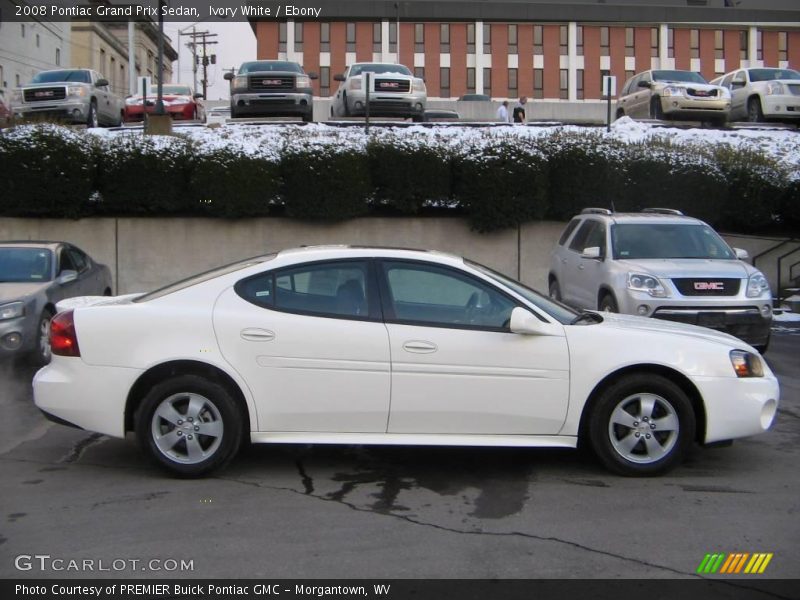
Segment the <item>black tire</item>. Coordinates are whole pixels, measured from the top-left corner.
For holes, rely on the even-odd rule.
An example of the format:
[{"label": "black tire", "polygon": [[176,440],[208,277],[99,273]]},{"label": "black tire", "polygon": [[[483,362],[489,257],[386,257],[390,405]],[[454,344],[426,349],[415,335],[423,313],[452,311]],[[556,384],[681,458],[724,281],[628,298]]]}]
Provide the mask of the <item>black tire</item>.
[{"label": "black tire", "polygon": [[553,279],[549,285],[549,297],[557,301],[561,302],[562,300],[560,289],[557,279]]},{"label": "black tire", "polygon": [[410,118],[412,118],[412,122],[418,123],[422,122],[425,122],[425,118],[424,114],[415,114]]},{"label": "black tire", "polygon": [[55,314],[49,309],[45,309],[40,316],[37,326],[36,346],[31,356],[31,361],[35,366],[40,367],[48,365],[52,357],[49,338],[50,322]]},{"label": "black tire", "polygon": [[600,460],[609,470],[624,476],[650,476],[662,474],[677,466],[691,448],[695,436],[696,420],[691,402],[681,388],[670,380],[658,375],[641,373],[626,376],[607,389],[593,406],[589,419],[588,433],[593,450]]},{"label": "black tire", "polygon": [[753,346],[758,352],[762,354],[762,355],[766,353],[769,347],[771,336],[770,334],[764,344],[756,345]]},{"label": "black tire", "polygon": [[313,122],[313,113],[309,112],[310,113],[304,113],[302,116],[302,121],[308,123]]},{"label": "black tire", "polygon": [[[243,431],[243,419],[240,407],[223,386],[195,375],[182,375],[163,381],[152,388],[142,401],[136,416],[136,434],[140,447],[156,464],[181,477],[199,477],[224,467],[237,453],[242,443]],[[155,414],[160,408],[165,415],[175,416],[175,421]],[[208,435],[201,433],[205,429]]]},{"label": "black tire", "polygon": [[233,119],[240,117],[239,116],[234,106],[232,106],[230,107],[230,111],[231,119]]},{"label": "black tire", "polygon": [[349,108],[347,101],[347,97],[346,92],[342,92],[342,100],[344,116],[346,117],[350,117],[351,116]]},{"label": "black tire", "polygon": [[760,99],[757,97],[753,97],[748,100],[747,109],[748,109],[747,116],[749,122],[756,122],[760,123],[765,121],[762,108]]},{"label": "black tire", "polygon": [[614,297],[609,293],[605,293],[601,298],[598,307],[598,311],[605,312],[618,313],[619,311],[617,303]]},{"label": "black tire", "polygon": [[665,117],[663,111],[660,97],[656,96],[651,98],[650,107],[650,118],[657,120],[664,120]]},{"label": "black tire", "polygon": [[91,100],[90,104],[89,111],[87,118],[87,128],[94,128],[99,127],[99,122],[97,112],[97,107],[96,100]]}]

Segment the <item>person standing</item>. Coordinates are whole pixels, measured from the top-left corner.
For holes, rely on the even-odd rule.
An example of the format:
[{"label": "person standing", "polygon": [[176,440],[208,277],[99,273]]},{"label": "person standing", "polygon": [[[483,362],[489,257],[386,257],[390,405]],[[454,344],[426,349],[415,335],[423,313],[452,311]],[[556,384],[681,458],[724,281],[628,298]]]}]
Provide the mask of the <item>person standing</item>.
[{"label": "person standing", "polygon": [[499,107],[496,114],[497,119],[501,122],[507,123],[511,122],[508,110],[508,101],[504,100]]},{"label": "person standing", "polygon": [[513,112],[513,123],[526,123],[526,113],[525,108],[527,101],[527,97],[523,96],[519,98],[519,103],[514,107]]}]

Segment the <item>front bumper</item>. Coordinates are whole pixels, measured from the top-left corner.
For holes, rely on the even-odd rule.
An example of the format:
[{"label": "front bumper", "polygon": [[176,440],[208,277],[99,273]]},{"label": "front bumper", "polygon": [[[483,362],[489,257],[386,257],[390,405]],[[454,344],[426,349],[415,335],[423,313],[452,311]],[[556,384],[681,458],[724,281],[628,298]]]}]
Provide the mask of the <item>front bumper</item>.
[{"label": "front bumper", "polygon": [[231,98],[231,108],[237,115],[266,116],[285,116],[308,115],[313,114],[313,96],[310,89],[306,92],[268,93],[234,93]]},{"label": "front bumper", "polygon": [[731,106],[731,101],[729,98],[723,99],[697,99],[684,96],[661,96],[662,112],[668,116],[702,120],[707,119],[727,119]]},{"label": "front bumper", "polygon": [[37,329],[38,323],[36,319],[22,317],[0,321],[0,358],[5,357],[17,356],[34,350],[36,346],[37,336]]},{"label": "front bumper", "polygon": [[89,104],[84,102],[79,101],[71,102],[68,101],[64,102],[42,102],[41,106],[37,105],[27,104],[13,107],[14,118],[23,119],[35,117],[44,117],[55,118],[75,123],[85,123],[88,119]]},{"label": "front bumper", "polygon": [[39,409],[51,416],[83,429],[121,438],[125,436],[125,408],[129,391],[142,372],[137,369],[104,366],[100,367],[86,364],[81,358],[54,356],[51,363],[38,371],[33,380],[34,402]]},{"label": "front bumper", "polygon": [[773,95],[761,97],[762,112],[765,118],[784,119],[800,119],[800,97],[792,94],[784,95]]},{"label": "front bumper", "polygon": [[[399,116],[406,117],[423,116],[426,104],[426,94],[419,93],[413,94],[398,94],[370,93],[370,116]],[[347,91],[347,98],[348,111],[351,115],[360,116],[366,114],[366,94],[362,91]]]},{"label": "front bumper", "polygon": [[764,377],[754,378],[741,378],[697,377],[693,379],[703,397],[706,416],[706,430],[702,442],[709,443],[754,435],[767,431],[773,423],[778,408],[780,392],[777,379],[769,371]]}]

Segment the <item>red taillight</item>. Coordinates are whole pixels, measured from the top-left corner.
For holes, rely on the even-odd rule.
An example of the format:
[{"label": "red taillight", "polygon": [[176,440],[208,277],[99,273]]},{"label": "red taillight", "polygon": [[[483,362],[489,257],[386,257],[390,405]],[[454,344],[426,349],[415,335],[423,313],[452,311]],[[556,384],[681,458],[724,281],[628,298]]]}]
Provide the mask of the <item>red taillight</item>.
[{"label": "red taillight", "polygon": [[65,356],[80,357],[80,351],[74,323],[73,310],[67,310],[56,315],[51,321],[50,338],[52,353],[56,355]]}]

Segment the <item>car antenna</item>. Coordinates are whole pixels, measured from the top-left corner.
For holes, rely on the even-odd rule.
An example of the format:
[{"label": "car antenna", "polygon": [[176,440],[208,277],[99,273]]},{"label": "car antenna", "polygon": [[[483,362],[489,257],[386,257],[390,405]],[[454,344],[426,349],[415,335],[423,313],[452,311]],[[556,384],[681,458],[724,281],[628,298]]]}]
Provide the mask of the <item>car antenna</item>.
[{"label": "car antenna", "polygon": [[616,212],[613,200],[610,201],[611,208],[611,212],[614,213]]}]

